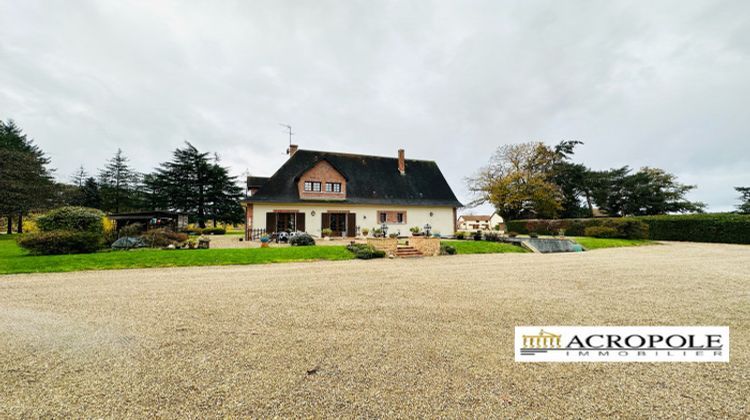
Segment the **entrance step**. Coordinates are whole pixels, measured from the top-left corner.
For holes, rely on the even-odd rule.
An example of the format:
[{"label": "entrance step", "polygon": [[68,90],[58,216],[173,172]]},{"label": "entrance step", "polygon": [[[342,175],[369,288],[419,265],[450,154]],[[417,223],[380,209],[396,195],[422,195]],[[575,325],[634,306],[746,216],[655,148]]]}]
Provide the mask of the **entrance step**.
[{"label": "entrance step", "polygon": [[410,246],[398,246],[396,252],[396,256],[400,258],[414,258],[421,257],[424,255],[420,251]]}]

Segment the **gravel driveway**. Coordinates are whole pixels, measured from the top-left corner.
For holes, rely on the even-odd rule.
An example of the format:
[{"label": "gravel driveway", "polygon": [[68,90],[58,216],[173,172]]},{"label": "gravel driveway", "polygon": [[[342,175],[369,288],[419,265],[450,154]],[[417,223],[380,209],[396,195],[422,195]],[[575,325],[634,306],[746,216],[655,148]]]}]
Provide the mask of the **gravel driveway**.
[{"label": "gravel driveway", "polygon": [[[750,409],[750,246],[672,244],[555,255],[523,254],[474,255],[401,260],[322,262],[229,267],[134,270],[36,275],[0,276],[0,417],[158,417],[385,416],[502,416],[743,417]],[[730,325],[732,362],[725,364],[646,363],[600,364],[518,364],[513,361],[513,326],[549,324],[576,325]]]}]

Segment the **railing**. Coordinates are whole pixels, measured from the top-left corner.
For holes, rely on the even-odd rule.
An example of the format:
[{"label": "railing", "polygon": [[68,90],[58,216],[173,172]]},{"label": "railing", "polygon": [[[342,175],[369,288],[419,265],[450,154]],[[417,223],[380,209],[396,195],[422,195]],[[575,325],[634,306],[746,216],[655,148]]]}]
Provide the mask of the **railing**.
[{"label": "railing", "polygon": [[267,234],[266,229],[264,228],[258,228],[256,229],[251,229],[250,231],[249,240],[260,240],[261,237]]}]

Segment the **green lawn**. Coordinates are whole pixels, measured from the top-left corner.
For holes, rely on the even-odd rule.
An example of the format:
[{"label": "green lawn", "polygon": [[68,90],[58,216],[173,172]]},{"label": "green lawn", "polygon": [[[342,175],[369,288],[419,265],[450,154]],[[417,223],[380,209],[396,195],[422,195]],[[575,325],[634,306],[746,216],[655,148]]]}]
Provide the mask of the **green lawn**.
[{"label": "green lawn", "polygon": [[287,247],[279,248],[185,250],[163,250],[147,249],[127,251],[100,252],[93,254],[60,255],[50,256],[29,256],[10,238],[0,237],[0,274],[40,272],[63,272],[89,270],[190,266],[237,265],[317,260],[346,260],[354,258],[353,254],[341,246]]},{"label": "green lawn", "polygon": [[442,243],[455,246],[457,250],[457,254],[477,254],[500,253],[520,253],[531,252],[524,248],[514,245],[505,243],[467,240],[443,240]]},{"label": "green lawn", "polygon": [[583,246],[587,250],[592,250],[605,248],[638,246],[655,244],[655,242],[650,240],[624,239],[609,239],[603,238],[581,237],[571,237],[571,239]]}]

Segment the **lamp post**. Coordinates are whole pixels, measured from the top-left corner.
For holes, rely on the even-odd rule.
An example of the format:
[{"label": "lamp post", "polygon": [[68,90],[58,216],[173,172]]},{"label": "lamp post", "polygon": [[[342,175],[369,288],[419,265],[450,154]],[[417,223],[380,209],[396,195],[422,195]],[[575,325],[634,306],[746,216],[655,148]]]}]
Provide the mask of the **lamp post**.
[{"label": "lamp post", "polygon": [[428,237],[432,236],[431,235],[431,225],[428,223],[424,225],[425,236]]},{"label": "lamp post", "polygon": [[387,237],[387,233],[388,227],[386,223],[385,222],[381,224],[381,228],[383,235],[384,238]]}]

